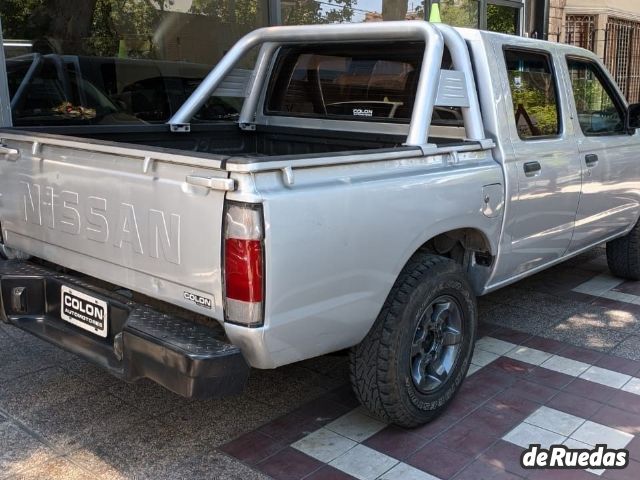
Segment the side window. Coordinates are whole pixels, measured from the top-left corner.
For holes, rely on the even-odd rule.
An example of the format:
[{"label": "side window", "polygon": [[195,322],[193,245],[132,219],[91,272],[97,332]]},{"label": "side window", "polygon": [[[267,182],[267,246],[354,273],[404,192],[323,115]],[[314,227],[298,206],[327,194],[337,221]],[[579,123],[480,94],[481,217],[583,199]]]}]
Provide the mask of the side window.
[{"label": "side window", "polygon": [[517,130],[521,139],[525,140],[558,135],[560,131],[560,113],[557,98],[556,81],[554,73],[551,67],[551,60],[548,54],[517,49],[505,49],[505,59]]},{"label": "side window", "polygon": [[568,65],[579,122],[583,133],[587,136],[602,135],[618,135],[625,132],[625,122],[619,106],[614,99],[613,92],[603,73],[597,65],[591,61],[568,58]]}]

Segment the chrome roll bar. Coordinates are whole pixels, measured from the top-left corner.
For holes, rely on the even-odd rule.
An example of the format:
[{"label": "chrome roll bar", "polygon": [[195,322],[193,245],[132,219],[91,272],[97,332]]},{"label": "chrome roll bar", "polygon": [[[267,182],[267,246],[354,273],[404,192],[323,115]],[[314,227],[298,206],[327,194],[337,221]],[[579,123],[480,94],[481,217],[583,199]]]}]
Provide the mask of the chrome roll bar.
[{"label": "chrome roll bar", "polygon": [[248,85],[248,93],[239,118],[240,127],[245,127],[253,124],[262,91],[256,87],[264,85],[277,48],[283,45],[295,43],[410,40],[425,41],[425,50],[406,145],[423,147],[427,145],[430,125],[436,100],[442,59],[445,43],[451,54],[455,69],[464,73],[466,88],[474,87],[469,92],[469,108],[463,108],[465,126],[469,140],[483,140],[485,136],[468,51],[462,37],[451,27],[420,21],[391,21],[371,23],[270,27],[255,30],[241,38],[220,61],[168,122],[173,132],[190,131],[189,122],[239,61],[254,47],[261,45],[252,77]]},{"label": "chrome roll bar", "polygon": [[462,108],[462,112],[467,138],[474,141],[481,141],[486,139],[480,107],[470,55],[465,41],[462,37],[455,29],[448,25],[442,24],[434,24],[443,36],[445,44],[450,52],[454,69],[463,73],[465,78],[465,87],[469,103],[468,108]]}]

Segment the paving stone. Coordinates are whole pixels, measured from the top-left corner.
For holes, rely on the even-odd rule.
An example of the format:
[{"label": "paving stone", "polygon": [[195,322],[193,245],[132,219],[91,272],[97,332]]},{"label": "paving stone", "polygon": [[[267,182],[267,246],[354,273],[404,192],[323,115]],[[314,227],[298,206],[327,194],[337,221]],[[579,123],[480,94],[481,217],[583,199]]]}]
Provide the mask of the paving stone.
[{"label": "paving stone", "polygon": [[378,478],[381,480],[440,480],[433,476],[404,463],[400,463]]},{"label": "paving stone", "polygon": [[5,337],[15,342],[20,342],[31,341],[35,340],[38,342],[42,342],[40,340],[28,333],[12,325],[9,325],[0,320],[0,337]]},{"label": "paving stone", "polygon": [[325,465],[325,466],[321,468],[305,478],[304,480],[357,480],[352,476],[347,474],[329,465]]},{"label": "paving stone", "polygon": [[24,423],[46,439],[56,448],[62,451],[67,451],[87,441],[111,436],[137,422],[148,417],[143,411],[126,404],[106,392],[97,392],[83,395],[62,403],[49,403],[33,409],[24,417]]},{"label": "paving stone", "polygon": [[71,361],[59,366],[73,375],[81,378],[87,382],[94,385],[100,389],[104,389],[117,384],[129,385],[122,380],[121,380],[102,369],[86,361],[79,358],[75,358]]},{"label": "paving stone", "polygon": [[499,355],[477,348],[474,351],[471,361],[472,365],[479,367],[483,367],[491,363],[496,360],[500,357]]},{"label": "paving stone", "polygon": [[268,458],[257,465],[260,471],[277,480],[298,480],[314,472],[325,465],[321,462],[298,451],[292,448],[287,448]]},{"label": "paving stone", "polygon": [[552,328],[560,319],[545,314],[508,305],[501,305],[481,317],[479,320],[513,329],[530,334],[540,334]]},{"label": "paving stone", "polygon": [[397,460],[374,450],[364,445],[358,445],[353,448],[331,462],[330,465],[360,480],[375,480],[398,464]]},{"label": "paving stone", "polygon": [[588,420],[581,425],[577,430],[569,436],[574,439],[590,445],[595,445],[601,443],[608,445],[609,448],[616,449],[623,449],[633,439],[633,435],[604,425],[593,422]]},{"label": "paving stone", "polygon": [[4,350],[5,349],[10,347],[17,343],[16,339],[12,336],[9,335],[4,328],[0,328],[0,348]]},{"label": "paving stone", "polygon": [[539,350],[531,348],[524,346],[518,346],[505,354],[506,357],[522,361],[536,366],[540,365],[547,360],[552,356],[552,354]]},{"label": "paving stone", "polygon": [[527,333],[510,328],[502,326],[496,326],[494,330],[491,332],[490,336],[504,341],[509,342],[515,345],[519,345],[527,340],[533,336],[529,333]]},{"label": "paving stone", "polygon": [[631,378],[629,375],[623,374],[610,370],[595,366],[592,366],[579,376],[585,380],[615,388],[622,388]]},{"label": "paving stone", "polygon": [[580,397],[586,398],[603,403],[609,400],[618,390],[610,387],[593,383],[577,377],[574,381],[564,387],[563,391],[574,394]]},{"label": "paving stone", "polygon": [[521,423],[503,437],[504,440],[524,448],[528,448],[532,444],[540,444],[543,448],[547,448],[552,445],[556,444],[560,444],[565,440],[566,436],[526,423]]},{"label": "paving stone", "polygon": [[270,480],[268,476],[261,473],[203,445],[192,451],[180,450],[181,456],[170,462],[160,462],[132,478],[147,478],[151,480],[199,479],[212,478],[216,480]]},{"label": "paving stone", "polygon": [[10,476],[32,468],[41,463],[47,462],[56,456],[56,452],[37,439],[35,436],[9,421],[0,423],[0,476]]},{"label": "paving stone", "polygon": [[403,460],[426,444],[428,440],[412,432],[393,425],[390,425],[366,440],[363,444],[399,460]]},{"label": "paving stone", "polygon": [[511,342],[507,342],[493,337],[483,337],[478,340],[475,345],[476,350],[481,351],[492,353],[495,355],[501,356],[506,354],[510,351],[517,347],[517,345]]},{"label": "paving stone", "polygon": [[333,431],[343,436],[351,439],[360,443],[387,426],[387,424],[375,419],[363,407],[359,407],[327,424],[325,428]]},{"label": "paving stone", "polygon": [[544,406],[542,406],[528,417],[524,420],[527,423],[564,436],[569,436],[581,426],[585,423],[585,419],[557,410]]},{"label": "paving stone", "polygon": [[623,469],[611,469],[606,471],[605,475],[608,480],[637,480],[640,476],[640,462],[635,461],[631,460],[627,467]]},{"label": "paving stone", "polygon": [[614,330],[619,332],[628,333],[640,333],[640,327],[637,316],[631,312],[608,308],[590,306],[579,311],[567,317],[562,323],[568,327],[578,330],[598,328]]},{"label": "paving stone", "polygon": [[622,388],[623,391],[631,393],[638,395],[640,395],[640,378],[632,377],[627,383],[626,382]]},{"label": "paving stone", "polygon": [[498,298],[493,300],[496,302],[554,317],[564,317],[584,308],[584,303],[560,298],[556,296],[538,291],[521,288],[516,284],[516,286],[497,291]]},{"label": "paving stone", "polygon": [[318,380],[319,374],[291,366],[287,366],[272,370],[252,370],[244,395],[265,402],[274,407],[281,409],[289,409],[291,405],[298,405],[315,398],[340,385],[325,385]]},{"label": "paving stone", "polygon": [[14,477],[17,480],[57,480],[61,479],[70,480],[93,480],[96,478],[95,474],[86,470],[71,462],[63,457],[59,457],[34,467],[25,471],[21,472]]},{"label": "paving stone", "polygon": [[492,445],[499,437],[493,436],[485,430],[467,422],[461,422],[453,426],[437,437],[436,442],[451,450],[467,455],[471,458],[476,456],[484,451]]},{"label": "paving stone", "polygon": [[75,398],[98,391],[98,387],[87,382],[58,366],[53,366],[3,383],[0,389],[0,404],[6,411],[21,418],[25,418],[30,411],[45,408],[50,404],[63,403]]},{"label": "paving stone", "polygon": [[532,348],[544,351],[553,354],[559,354],[563,350],[567,348],[567,344],[559,341],[538,336],[532,336],[523,343],[523,345]]},{"label": "paving stone", "polygon": [[325,463],[328,463],[339,457],[356,446],[356,442],[326,428],[321,428],[292,444],[292,448],[300,451],[313,458]]},{"label": "paving stone", "polygon": [[635,435],[640,435],[640,415],[624,410],[619,409],[612,406],[606,405],[595,414],[592,416],[591,420],[598,423],[609,426],[615,429],[620,430]]},{"label": "paving stone", "polygon": [[604,355],[594,364],[598,366],[621,373],[636,376],[640,373],[640,361],[636,361],[613,355]]},{"label": "paving stone", "polygon": [[632,335],[622,340],[612,351],[613,354],[633,360],[640,361],[640,336],[636,335]]},{"label": "paving stone", "polygon": [[432,442],[430,442],[407,459],[406,463],[439,478],[445,480],[454,476],[472,461],[467,455],[451,450]]},{"label": "paving stone", "polygon": [[480,460],[476,460],[463,470],[460,474],[456,476],[456,480],[518,480],[521,478],[499,467],[491,465]]},{"label": "paving stone", "polygon": [[524,449],[512,443],[501,440],[500,439],[497,443],[481,455],[480,460],[492,466],[524,477],[530,473],[530,471],[523,468],[520,463],[520,459]]},{"label": "paving stone", "polygon": [[546,386],[554,388],[561,388],[573,381],[575,377],[542,367],[537,367],[532,370],[526,379],[540,384]]},{"label": "paving stone", "polygon": [[590,368],[590,365],[586,363],[568,358],[560,355],[554,355],[544,362],[540,367],[570,376],[577,377]]},{"label": "paving stone", "polygon": [[617,346],[628,337],[628,333],[614,329],[610,329],[603,325],[594,325],[589,322],[581,322],[577,326],[575,322],[561,322],[540,331],[541,336],[546,337],[565,342],[570,344],[595,350],[605,353],[612,352],[616,346]]},{"label": "paving stone", "polygon": [[[91,471],[103,476],[113,470],[112,466],[116,466],[116,471],[128,478],[155,478],[156,472],[166,472],[171,466],[213,451],[214,447],[203,444],[196,435],[168,429],[167,425],[155,419],[145,421],[131,422],[128,428],[118,431],[116,435],[98,438],[87,437],[82,445],[73,450],[68,456],[75,460],[82,461],[84,466]],[[182,476],[176,467],[173,478],[193,478],[186,476]]]},{"label": "paving stone", "polygon": [[197,400],[187,399],[166,389],[159,385],[148,380],[143,380],[133,384],[119,381],[114,383],[108,387],[108,391],[113,395],[126,403],[135,407],[143,404],[145,412],[152,416],[161,415],[173,410],[181,409],[198,402]]},{"label": "paving stone", "polygon": [[589,364],[594,364],[607,355],[601,352],[591,349],[571,345],[567,345],[560,353],[561,356],[577,361]]},{"label": "paving stone", "polygon": [[285,448],[289,444],[277,440],[262,433],[259,431],[255,430],[244,434],[221,447],[221,451],[228,454],[249,465],[255,464]]},{"label": "paving stone", "polygon": [[2,364],[2,369],[0,369],[0,383],[4,383],[8,381],[12,381],[19,378],[55,365],[55,362],[47,358],[40,356],[32,356],[26,355],[21,356]]},{"label": "paving stone", "polygon": [[580,418],[588,419],[603,407],[603,403],[592,400],[565,392],[560,392],[550,400],[547,404],[548,407],[565,412]]},{"label": "paving stone", "polygon": [[213,448],[221,445],[236,437],[239,433],[249,431],[257,428],[281,414],[282,412],[245,395],[240,396],[196,402],[186,407],[174,410],[158,418],[167,426],[168,431],[179,432],[193,435]]},{"label": "paving stone", "polygon": [[557,394],[558,390],[539,383],[533,382],[523,379],[522,379],[515,382],[513,386],[508,391],[534,402],[545,403],[550,399]]}]

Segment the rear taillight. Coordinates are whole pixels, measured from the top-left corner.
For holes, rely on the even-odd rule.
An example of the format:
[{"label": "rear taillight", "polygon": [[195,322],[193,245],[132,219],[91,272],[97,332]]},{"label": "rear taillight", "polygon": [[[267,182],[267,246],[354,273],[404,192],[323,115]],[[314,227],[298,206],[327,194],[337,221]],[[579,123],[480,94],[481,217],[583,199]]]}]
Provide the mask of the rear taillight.
[{"label": "rear taillight", "polygon": [[252,327],[263,325],[264,285],[264,231],[261,205],[227,202],[225,218],[224,249],[225,321]]}]

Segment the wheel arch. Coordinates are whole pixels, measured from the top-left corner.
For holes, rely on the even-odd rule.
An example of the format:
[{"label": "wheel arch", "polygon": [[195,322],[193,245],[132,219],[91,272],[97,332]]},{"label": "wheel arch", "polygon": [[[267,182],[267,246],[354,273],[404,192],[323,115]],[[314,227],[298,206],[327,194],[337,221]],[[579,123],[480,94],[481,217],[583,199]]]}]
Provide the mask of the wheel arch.
[{"label": "wheel arch", "polygon": [[461,266],[467,275],[476,295],[481,293],[494,265],[498,246],[491,242],[490,237],[482,229],[475,227],[460,227],[458,228],[448,229],[439,233],[430,235],[427,239],[420,241],[405,255],[404,262],[398,271],[397,278],[416,255],[429,253],[452,259]]}]

